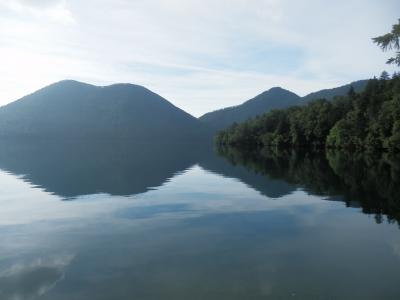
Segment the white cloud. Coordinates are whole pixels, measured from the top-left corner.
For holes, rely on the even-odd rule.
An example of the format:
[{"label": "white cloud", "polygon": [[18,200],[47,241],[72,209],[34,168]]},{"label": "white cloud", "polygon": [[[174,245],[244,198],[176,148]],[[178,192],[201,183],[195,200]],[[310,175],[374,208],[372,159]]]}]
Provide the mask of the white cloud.
[{"label": "white cloud", "polygon": [[13,11],[18,14],[38,18],[47,18],[51,20],[56,22],[67,23],[73,23],[74,21],[70,12],[66,7],[66,3],[65,0],[33,0],[4,0],[3,6]]},{"label": "white cloud", "polygon": [[2,83],[0,94],[0,103],[6,103],[54,81],[66,78],[72,78],[98,84],[105,84],[123,81],[142,84],[167,98],[178,106],[196,115],[221,107],[238,104],[273,86],[280,85],[302,95],[320,88],[326,88],[379,74],[382,69],[394,70],[383,64],[389,55],[381,52],[371,41],[371,37],[387,32],[396,21],[400,5],[396,0],[375,0],[367,1],[355,0],[328,2],[320,0],[291,1],[285,0],[249,0],[215,1],[151,0],[147,1],[107,0],[70,1],[54,0],[29,1],[25,0],[0,0],[0,79]]}]

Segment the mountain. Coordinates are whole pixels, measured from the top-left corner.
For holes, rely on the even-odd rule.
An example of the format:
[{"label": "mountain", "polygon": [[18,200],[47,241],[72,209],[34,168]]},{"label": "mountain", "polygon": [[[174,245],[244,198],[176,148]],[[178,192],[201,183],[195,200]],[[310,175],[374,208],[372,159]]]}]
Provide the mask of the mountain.
[{"label": "mountain", "polygon": [[369,80],[361,80],[332,89],[326,89],[309,94],[303,97],[301,97],[287,90],[277,87],[271,89],[247,101],[240,105],[226,108],[207,113],[200,117],[199,120],[208,125],[211,129],[215,131],[223,129],[236,122],[241,122],[274,109],[281,109],[296,105],[301,105],[310,101],[323,98],[330,99],[336,96],[341,96],[346,95],[352,85],[356,92],[361,92],[365,87],[368,81]]},{"label": "mountain", "polygon": [[273,109],[277,109],[286,108],[290,106],[299,105],[301,100],[301,97],[287,90],[278,87],[274,87],[269,90],[262,93],[254,98],[247,101],[240,105],[226,108],[207,113],[198,119],[214,130],[219,130],[227,127],[235,122],[241,122],[247,120],[247,119],[263,113]]},{"label": "mountain", "polygon": [[303,97],[302,99],[304,102],[308,102],[313,100],[320,99],[324,98],[330,100],[336,96],[342,96],[347,94],[351,86],[353,86],[354,90],[358,93],[364,90],[365,87],[368,82],[368,80],[359,80],[345,85],[330,89],[325,89],[315,92],[309,94]]},{"label": "mountain", "polygon": [[130,84],[117,84],[101,87],[71,80],[67,80],[53,84],[0,108],[0,137],[71,138],[110,138],[140,140],[177,140],[196,139],[206,134],[205,126],[195,118],[172,104],[160,96],[141,86]]},{"label": "mountain", "polygon": [[[280,109],[302,104],[318,98],[331,98],[335,96],[346,94],[351,85],[345,85],[337,88],[319,91],[308,95],[302,98],[287,90],[277,87],[271,89],[240,105],[223,109],[208,113],[197,119],[172,104],[160,96],[141,86],[130,84],[116,84],[102,87],[71,80],[65,80],[50,85],[5,106],[0,107],[0,138],[8,137],[17,138],[60,138],[64,139],[81,138],[129,139],[143,141],[155,140],[174,141],[189,141],[202,139],[211,136],[210,132],[225,128],[235,122],[242,122],[250,118],[274,109]],[[363,80],[352,83],[356,91],[360,91],[365,87],[367,80]]]}]

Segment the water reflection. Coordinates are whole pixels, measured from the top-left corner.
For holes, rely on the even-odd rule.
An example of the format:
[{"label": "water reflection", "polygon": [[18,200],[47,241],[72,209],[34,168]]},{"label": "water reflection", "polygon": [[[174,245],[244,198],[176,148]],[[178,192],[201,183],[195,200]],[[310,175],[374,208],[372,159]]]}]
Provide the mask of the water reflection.
[{"label": "water reflection", "polygon": [[[398,200],[394,197],[399,179],[397,165],[389,158],[346,157],[339,153],[330,153],[326,156],[306,153],[245,153],[230,149],[220,149],[221,156],[216,156],[208,145],[168,145],[100,142],[95,144],[45,143],[3,144],[0,151],[0,249],[0,300],[126,299],[389,299],[398,300],[400,293],[398,279],[400,275],[400,238],[397,224],[385,222],[377,224],[370,214],[398,221]],[[59,201],[67,198],[75,201]]]},{"label": "water reflection", "polygon": [[374,214],[377,222],[381,222],[386,215],[389,222],[400,219],[400,158],[386,155],[371,155],[353,154],[344,152],[312,153],[289,151],[274,151],[266,150],[253,152],[224,147],[214,150],[208,145],[201,145],[194,143],[139,143],[124,141],[73,142],[69,141],[59,142],[39,141],[8,141],[1,144],[0,151],[0,169],[21,177],[26,181],[64,199],[73,199],[83,195],[102,194],[128,196],[142,193],[162,185],[174,176],[197,164],[204,169],[224,176],[237,179],[270,198],[281,198],[301,188],[314,195],[329,196],[328,200],[337,200],[344,201],[348,207],[361,207],[364,213]]},{"label": "water reflection", "polygon": [[374,214],[375,218],[378,223],[382,222],[383,216],[387,217],[388,222],[400,221],[400,163],[400,157],[385,155],[341,152],[337,151],[318,152],[275,151],[267,149],[255,152],[245,151],[227,147],[217,149],[219,154],[235,165],[239,164],[244,166],[249,170],[255,173],[260,174],[270,179],[281,180],[295,186],[303,188],[309,193],[314,195],[331,196],[326,200],[335,200],[344,201],[348,207],[361,207],[363,212],[369,214]]},{"label": "water reflection", "polygon": [[195,164],[198,146],[188,143],[137,143],[128,141],[108,140],[94,142],[76,141],[17,141],[3,142],[0,148],[0,168],[4,170],[23,177],[27,181],[48,191],[64,198],[73,198],[79,196],[100,193],[106,193],[112,195],[130,195],[144,192],[153,187],[159,186],[177,173],[186,169]]},{"label": "water reflection", "polygon": [[45,294],[50,290],[63,278],[66,266],[68,266],[72,259],[72,256],[68,255],[63,255],[65,256],[54,257],[50,259],[36,259],[35,261],[28,263],[18,263],[0,272],[0,298],[5,300],[18,299],[27,300],[36,299]]}]

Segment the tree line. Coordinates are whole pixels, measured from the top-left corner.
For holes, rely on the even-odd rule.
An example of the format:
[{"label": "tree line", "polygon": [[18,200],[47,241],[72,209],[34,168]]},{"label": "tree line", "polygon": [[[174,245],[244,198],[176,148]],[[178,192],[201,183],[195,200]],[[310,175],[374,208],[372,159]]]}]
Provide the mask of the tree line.
[{"label": "tree line", "polygon": [[369,81],[364,91],[356,94],[351,86],[347,96],[339,96],[330,101],[323,99],[313,101],[305,105],[292,107],[285,109],[271,111],[239,124],[235,123],[225,130],[219,132],[215,137],[217,144],[245,147],[261,146],[274,147],[286,146],[304,148],[321,148],[325,147],[338,149],[377,150],[400,151],[400,74],[394,73],[391,79],[387,72],[383,72],[379,79],[374,78]]},{"label": "tree line", "polygon": [[[225,130],[218,133],[215,138],[216,142],[221,145],[278,147],[282,146],[316,148],[328,148],[354,150],[386,150],[392,152],[400,152],[400,74],[394,73],[392,79],[385,70],[378,79],[375,78],[369,81],[364,91],[357,94],[351,86],[347,96],[337,97],[332,101],[324,99],[317,100],[305,105],[279,110],[274,110],[240,124],[235,123]],[[387,63],[400,66],[400,18],[397,24],[393,24],[391,32],[371,39],[384,51],[397,50],[395,56],[388,59]]]}]

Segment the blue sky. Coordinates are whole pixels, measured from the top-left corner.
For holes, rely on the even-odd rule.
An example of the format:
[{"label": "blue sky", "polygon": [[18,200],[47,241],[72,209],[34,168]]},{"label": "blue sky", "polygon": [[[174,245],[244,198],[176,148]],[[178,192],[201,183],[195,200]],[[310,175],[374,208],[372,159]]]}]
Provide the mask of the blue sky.
[{"label": "blue sky", "polygon": [[177,106],[196,116],[215,109],[238,104],[274,86],[281,86],[302,95],[319,89],[332,87],[379,74],[385,69],[392,73],[395,69],[384,64],[390,53],[383,53],[370,41],[372,37],[388,32],[400,16],[400,2],[396,0],[305,0],[301,1],[275,0],[104,0],[0,0],[0,78],[2,85],[0,92],[0,105],[5,104],[53,82],[65,79],[74,79],[100,85],[125,82],[143,85],[166,98]]}]

